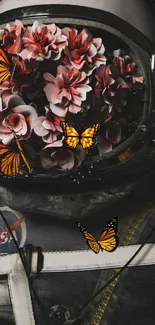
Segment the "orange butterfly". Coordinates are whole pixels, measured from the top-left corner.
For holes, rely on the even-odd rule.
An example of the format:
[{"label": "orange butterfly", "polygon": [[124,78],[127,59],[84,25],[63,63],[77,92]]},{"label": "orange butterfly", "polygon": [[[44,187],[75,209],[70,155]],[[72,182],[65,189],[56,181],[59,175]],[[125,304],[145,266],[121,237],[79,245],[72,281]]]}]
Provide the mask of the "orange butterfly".
[{"label": "orange butterfly", "polygon": [[4,143],[0,143],[0,171],[3,175],[8,177],[11,176],[17,175],[19,172],[21,159],[21,157],[27,167],[29,172],[31,171],[31,169],[24,154],[18,139],[16,135],[14,135],[15,137],[15,141],[17,146],[17,150],[15,150],[11,147],[3,144]]},{"label": "orange butterfly", "polygon": [[71,125],[65,122],[62,122],[61,120],[61,126],[63,130],[65,139],[65,144],[71,148],[75,149],[79,143],[80,141],[80,143],[84,149],[91,149],[95,142],[95,138],[98,131],[101,126],[101,124],[99,123],[93,125],[84,130],[81,134]]},{"label": "orange butterfly", "polygon": [[2,47],[0,47],[0,84],[9,79],[10,77],[10,83],[11,83],[16,67],[16,63],[13,68],[12,63],[11,61]]},{"label": "orange butterfly", "polygon": [[119,240],[116,234],[117,232],[118,219],[116,218],[114,218],[107,223],[102,232],[100,236],[98,242],[95,238],[80,222],[76,223],[78,227],[84,236],[86,240],[89,247],[94,253],[98,254],[101,248],[102,252],[104,250],[109,252],[113,252],[117,248],[119,241]]}]

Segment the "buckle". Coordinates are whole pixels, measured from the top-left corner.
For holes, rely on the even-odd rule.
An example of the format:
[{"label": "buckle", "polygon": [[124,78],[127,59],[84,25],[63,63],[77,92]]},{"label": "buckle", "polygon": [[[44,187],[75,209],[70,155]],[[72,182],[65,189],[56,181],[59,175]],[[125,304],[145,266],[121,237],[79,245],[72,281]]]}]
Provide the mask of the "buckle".
[{"label": "buckle", "polygon": [[22,248],[20,248],[20,250],[23,256],[26,266],[26,267],[28,274],[32,273],[32,259],[33,253],[37,253],[37,274],[41,274],[40,273],[43,268],[44,262],[44,257],[42,252],[42,248],[38,246],[37,247],[32,245],[33,244],[28,244]]}]

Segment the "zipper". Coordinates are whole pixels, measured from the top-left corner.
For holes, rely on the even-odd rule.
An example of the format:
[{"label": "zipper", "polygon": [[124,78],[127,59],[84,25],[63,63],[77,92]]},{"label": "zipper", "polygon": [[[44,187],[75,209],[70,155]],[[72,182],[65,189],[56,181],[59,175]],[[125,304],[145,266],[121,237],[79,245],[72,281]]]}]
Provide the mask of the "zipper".
[{"label": "zipper", "polygon": [[[100,325],[101,320],[106,310],[106,309],[111,297],[119,278],[119,275],[107,288],[105,291],[104,298],[102,298],[100,302],[94,317],[91,325]],[[130,242],[133,236],[137,229],[140,225],[145,219],[155,206],[154,204],[150,204],[150,208],[149,206],[145,211],[146,212],[141,212],[139,216],[136,220],[136,221],[132,223],[125,235],[122,242],[122,245],[129,245]],[[119,268],[118,268],[114,270],[111,276],[111,278],[121,269]]]}]

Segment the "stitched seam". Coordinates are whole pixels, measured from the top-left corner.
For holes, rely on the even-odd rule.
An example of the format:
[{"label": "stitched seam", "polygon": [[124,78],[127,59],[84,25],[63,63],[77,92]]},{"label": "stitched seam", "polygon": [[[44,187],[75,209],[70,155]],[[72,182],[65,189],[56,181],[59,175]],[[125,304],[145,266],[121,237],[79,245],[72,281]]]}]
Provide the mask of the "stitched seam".
[{"label": "stitched seam", "polygon": [[[63,254],[72,253],[76,253],[80,252],[78,253],[85,252],[90,252],[90,249],[86,249],[84,250],[72,250],[56,251],[52,251],[42,252],[45,253],[47,254],[45,255],[50,254],[57,254],[55,253]],[[134,245],[124,245],[117,247],[123,249],[127,247],[132,247],[139,248],[141,244],[138,244]],[[0,253],[0,258],[6,258],[6,256],[14,255],[18,255],[17,253],[13,253],[9,254],[5,253]],[[155,245],[154,243],[148,243],[150,244],[145,244],[149,247],[149,245],[152,246],[150,245]]]},{"label": "stitched seam", "polygon": [[[86,270],[90,268],[95,268],[95,269],[99,268],[103,269],[101,268],[107,268],[109,266],[113,266],[114,268],[119,267],[117,268],[122,267],[123,267],[125,262],[121,263],[123,264],[118,264],[110,263],[104,265],[104,266],[96,264],[89,265],[87,268],[86,266],[80,267],[80,270]],[[140,264],[132,264],[132,263],[128,266],[131,267],[136,267],[134,266],[140,267],[144,265],[151,265],[155,264],[155,260],[151,259],[150,259],[146,261],[145,261]],[[52,271],[54,272],[59,270],[55,269],[50,270],[52,269],[51,268],[46,267],[46,268],[43,272],[47,273],[45,272],[48,270]],[[79,271],[79,270],[78,266],[73,266],[73,269],[72,267],[71,271],[75,270]],[[59,267],[60,271],[62,271],[63,267],[61,270]],[[68,270],[67,266],[65,269]]]},{"label": "stitched seam", "polygon": [[[42,252],[47,254],[45,255],[52,254],[65,254],[69,253],[67,254],[74,253],[88,252],[92,252],[91,251],[90,249],[85,249],[87,250],[74,250],[70,251],[72,250],[62,251],[52,251],[44,252]],[[141,244],[137,244],[139,245],[124,245],[117,247],[123,249],[127,247],[134,247],[138,249],[139,248]],[[149,244],[145,244],[147,245],[151,245],[151,243]]]},{"label": "stitched seam", "polygon": [[26,291],[27,291],[28,307],[28,309],[30,313],[30,317],[33,324],[35,324],[34,315],[33,307],[32,306],[31,297],[29,284],[26,276],[25,271],[23,267],[23,265],[22,265],[24,277],[26,279],[24,279]]},{"label": "stitched seam", "polygon": [[11,279],[12,273],[10,273],[8,277],[8,284],[9,290],[11,301],[12,306],[13,310],[14,317],[16,325],[20,324],[18,322],[18,320],[16,316],[16,308],[14,304],[14,299],[12,291],[11,283]]},{"label": "stitched seam", "polygon": [[[24,281],[24,285],[26,293],[26,295],[28,303],[28,309],[30,317],[31,324],[35,324],[34,315],[33,309],[31,301],[31,297],[29,288],[29,284],[25,274],[25,270],[23,268],[24,279],[25,277]],[[10,273],[8,277],[8,283],[11,299],[14,315],[15,320],[16,324],[17,325],[21,325],[19,321],[18,323],[18,319],[16,315],[16,304],[14,304],[14,297],[11,285],[11,277],[13,276],[13,272],[15,272],[15,275],[17,275],[17,271],[15,267],[13,270],[14,271]]]}]

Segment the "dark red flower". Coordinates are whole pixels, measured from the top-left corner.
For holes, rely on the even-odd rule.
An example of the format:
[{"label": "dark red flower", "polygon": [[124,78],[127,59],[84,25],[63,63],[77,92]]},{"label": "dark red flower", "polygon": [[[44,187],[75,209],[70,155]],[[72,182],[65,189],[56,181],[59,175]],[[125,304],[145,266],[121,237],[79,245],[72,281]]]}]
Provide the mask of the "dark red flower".
[{"label": "dark red flower", "polygon": [[106,139],[107,139],[109,143],[114,144],[118,144],[121,140],[121,128],[118,122],[114,121],[110,123],[112,124],[107,128],[106,133]]},{"label": "dark red flower", "polygon": [[18,58],[14,58],[14,63],[15,63],[18,70],[18,74],[27,75],[31,73],[38,68],[39,65],[37,61],[36,60],[31,58],[32,59],[19,60]]},{"label": "dark red flower", "polygon": [[39,64],[36,60],[32,59],[27,59],[23,60],[13,57],[13,62],[16,66],[14,77],[12,81],[11,86],[13,94],[17,94],[21,96],[25,95],[25,97],[31,100],[35,100],[34,99],[39,92],[40,94],[40,90],[41,89],[36,86],[34,88],[34,86],[38,77],[40,73],[38,69]]},{"label": "dark red flower", "polygon": [[105,127],[104,134],[100,134],[98,137],[98,139],[97,143],[100,155],[101,156],[102,156],[113,149],[113,146],[119,144],[119,143],[121,140],[121,128],[120,124],[116,121],[111,121],[111,122],[107,124],[105,122]]},{"label": "dark red flower", "polygon": [[47,145],[40,153],[42,164],[44,169],[48,170],[52,168],[55,168],[60,171],[64,172],[68,171],[75,170],[79,167],[85,156],[85,153],[81,146],[78,146],[74,152],[65,147],[57,148],[52,148],[52,145]]},{"label": "dark red flower", "polygon": [[123,53],[120,49],[113,52],[114,57],[113,62],[116,75],[121,78],[124,79],[124,82],[127,83],[130,88],[131,88],[133,84],[140,83],[138,84],[143,84],[144,80],[144,77],[138,73],[137,69],[137,65],[132,58],[128,55],[124,55]]},{"label": "dark red flower", "polygon": [[21,60],[17,57],[13,57],[12,59],[13,63],[16,67],[14,77],[11,82],[11,84],[10,85],[10,80],[7,80],[0,84],[0,95],[5,102],[7,103],[11,95],[22,95],[23,88],[25,87],[28,89],[29,85],[32,88],[33,83],[36,79],[38,75],[37,69],[38,65],[38,61],[37,63],[36,60],[31,59]]},{"label": "dark red flower", "polygon": [[110,96],[114,96],[114,91],[112,91],[111,86],[112,85],[116,82],[115,81],[111,76],[111,71],[109,67],[110,66],[101,66],[97,71],[95,77],[97,81],[94,89],[96,97],[100,98],[99,97],[102,95],[103,97],[105,93],[108,92]]}]

